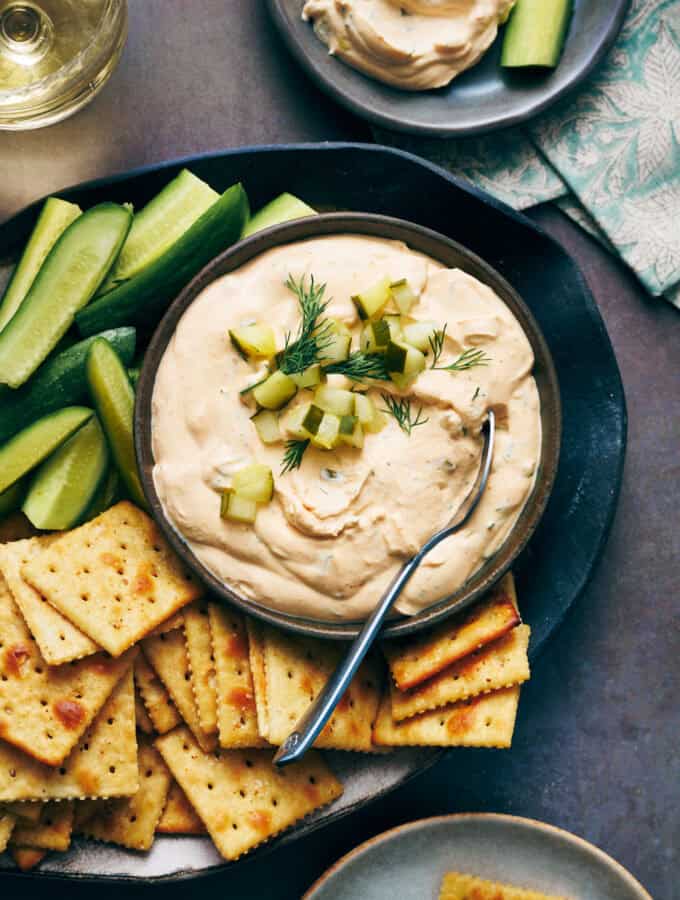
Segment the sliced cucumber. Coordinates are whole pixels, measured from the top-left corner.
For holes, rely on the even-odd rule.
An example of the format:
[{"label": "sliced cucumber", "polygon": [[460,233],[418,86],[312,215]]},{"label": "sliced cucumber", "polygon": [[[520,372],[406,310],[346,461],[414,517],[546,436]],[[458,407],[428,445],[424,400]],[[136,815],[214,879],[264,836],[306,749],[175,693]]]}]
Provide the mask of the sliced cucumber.
[{"label": "sliced cucumber", "polygon": [[275,336],[271,326],[258,323],[229,330],[229,335],[232,343],[239,353],[248,358],[256,359],[273,357],[276,353]]},{"label": "sliced cucumber", "polygon": [[121,479],[115,466],[110,466],[108,471],[100,486],[95,494],[89,507],[86,511],[82,518],[83,522],[88,521],[106,510],[115,504],[121,498]]},{"label": "sliced cucumber", "polygon": [[248,498],[242,497],[231,491],[224,491],[221,497],[220,514],[222,518],[247,524],[251,524],[255,522],[257,514],[257,502]]},{"label": "sliced cucumber", "polygon": [[135,324],[155,324],[170,302],[204,265],[239,238],[244,223],[248,216],[248,201],[243,187],[238,183],[228,190],[161,256],[137,275],[93,302],[75,317],[80,333],[87,336],[115,326]]},{"label": "sliced cucumber", "polygon": [[375,284],[363,292],[359,294],[352,296],[352,300],[355,305],[361,319],[365,320],[379,317],[391,297],[390,286],[390,281],[388,277],[384,277]]},{"label": "sliced cucumber", "polygon": [[[19,389],[0,388],[0,443],[4,442],[23,428],[44,415],[66,406],[81,404],[89,399],[85,368],[87,354],[91,345],[96,338],[92,336],[47,359],[29,381]],[[134,328],[127,327],[107,331],[98,336],[107,339],[127,366],[132,360],[135,352],[136,332]]]},{"label": "sliced cucumber", "polygon": [[297,386],[291,377],[279,370],[268,377],[253,389],[253,397],[259,406],[271,410],[276,410],[284,406],[297,392]]},{"label": "sliced cucumber", "polygon": [[82,212],[79,206],[57,198],[49,197],[44,205],[21,257],[16,266],[0,302],[0,331],[4,328],[21,304],[48,254],[62,233]]},{"label": "sliced cucumber", "polygon": [[14,483],[0,494],[0,519],[4,518],[19,508],[23,500],[26,490],[25,479]]},{"label": "sliced cucumber", "polygon": [[267,503],[272,499],[274,487],[273,475],[270,467],[262,464],[251,464],[235,472],[232,481],[232,489],[238,496],[253,500],[258,503]]},{"label": "sliced cucumber", "polygon": [[112,203],[102,203],[77,218],[64,232],[52,248],[17,312],[0,334],[0,382],[15,388],[23,384],[38,367],[69,328],[75,315],[91,298],[118,254],[130,226],[131,213],[123,207]]},{"label": "sliced cucumber", "polygon": [[296,219],[316,215],[317,211],[290,193],[283,193],[274,199],[252,216],[243,229],[242,236],[244,238],[262,229]]},{"label": "sliced cucumber", "polygon": [[23,512],[35,527],[44,530],[61,530],[72,528],[82,520],[107,472],[109,457],[108,447],[99,421],[95,415],[46,459],[36,471],[22,506]]},{"label": "sliced cucumber", "polygon": [[148,508],[139,477],[135,456],[133,430],[134,393],[124,366],[116,352],[106,340],[99,338],[94,341],[89,349],[86,366],[87,379],[91,395],[102,425],[114,460],[131,499],[142,508]]},{"label": "sliced cucumber", "polygon": [[114,265],[98,292],[98,297],[138,274],[164,254],[201,215],[219,199],[219,194],[189,171],[184,169],[139,212],[135,214],[128,236]]},{"label": "sliced cucumber", "polygon": [[513,68],[533,66],[554,68],[559,62],[573,7],[572,0],[517,0],[505,30],[501,56],[501,66]]},{"label": "sliced cucumber", "polygon": [[78,406],[71,406],[45,416],[22,430],[0,448],[0,494],[39,464],[83,425],[94,414],[91,409]]},{"label": "sliced cucumber", "polygon": [[262,442],[266,444],[272,444],[280,442],[282,438],[276,413],[269,410],[263,409],[250,418],[252,421]]}]

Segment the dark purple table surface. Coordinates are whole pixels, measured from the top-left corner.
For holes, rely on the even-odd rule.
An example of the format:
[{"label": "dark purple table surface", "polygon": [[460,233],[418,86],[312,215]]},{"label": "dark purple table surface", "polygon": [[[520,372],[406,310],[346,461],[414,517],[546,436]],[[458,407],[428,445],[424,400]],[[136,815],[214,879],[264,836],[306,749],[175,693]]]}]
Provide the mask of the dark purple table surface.
[{"label": "dark purple table surface", "polygon": [[[628,271],[557,211],[541,207],[531,214],[579,263],[603,313],[619,362],[628,399],[629,445],[620,504],[608,545],[593,581],[534,668],[531,682],[524,690],[512,751],[481,754],[478,772],[461,783],[452,757],[365,810],[257,863],[244,862],[234,873],[159,889],[165,898],[186,897],[190,891],[203,898],[294,900],[339,856],[364,839],[400,823],[425,816],[460,811],[492,811],[523,815],[561,826],[596,843],[629,868],[658,900],[680,900],[680,625],[677,602],[680,591],[680,384],[680,315],[664,302],[651,301]],[[118,71],[94,103],[74,118],[44,131],[0,135],[0,221],[35,198],[72,183],[185,154],[247,144],[369,138],[364,126],[333,105],[297,70],[268,23],[262,0],[130,0],[130,38]],[[7,878],[0,882],[0,896],[10,898],[15,890],[31,897],[115,897],[120,889],[39,885]],[[125,886],[126,897],[149,892]]]}]

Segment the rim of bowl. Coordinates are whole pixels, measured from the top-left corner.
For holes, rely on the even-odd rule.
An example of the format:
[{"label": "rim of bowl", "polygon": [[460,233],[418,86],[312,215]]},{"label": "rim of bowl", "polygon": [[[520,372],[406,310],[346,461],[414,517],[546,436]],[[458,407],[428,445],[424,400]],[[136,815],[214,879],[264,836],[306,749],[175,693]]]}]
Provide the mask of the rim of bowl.
[{"label": "rim of bowl", "polygon": [[172,302],[155,330],[146,353],[137,387],[134,417],[135,450],[143,489],[154,518],[178,556],[212,593],[261,620],[289,631],[314,637],[350,640],[358,635],[363,622],[341,620],[337,621],[298,616],[269,607],[243,596],[213,574],[195,555],[183,537],[166,515],[153,483],[152,420],[151,406],[156,374],[160,361],[181,317],[198,295],[213,281],[237,269],[255,257],[277,246],[311,238],[341,234],[351,234],[403,241],[410,248],[440,262],[448,267],[459,267],[492,288],[516,317],[530,342],[535,356],[534,373],[541,403],[542,441],[540,463],[534,486],[516,523],[497,552],[457,590],[414,615],[390,620],[383,630],[381,638],[403,637],[432,626],[467,607],[485,593],[506,573],[530,540],[548,503],[559,461],[562,419],[559,386],[556,371],[548,345],[532,313],[516,291],[493,267],[464,246],[433,230],[406,220],[370,213],[333,212],[298,219],[262,230],[230,247],[207,264]]}]

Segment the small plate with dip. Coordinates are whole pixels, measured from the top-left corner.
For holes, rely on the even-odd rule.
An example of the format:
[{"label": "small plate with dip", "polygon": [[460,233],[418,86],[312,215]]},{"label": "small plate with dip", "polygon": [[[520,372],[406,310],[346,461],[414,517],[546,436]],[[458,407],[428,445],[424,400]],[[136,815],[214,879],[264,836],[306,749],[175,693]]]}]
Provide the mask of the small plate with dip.
[{"label": "small plate with dip", "polygon": [[[170,307],[150,343],[137,390],[135,433],[140,474],[150,507],[174,549],[215,594],[272,624],[315,637],[353,638],[403,561],[446,522],[467,492],[478,467],[481,425],[489,403],[505,410],[489,486],[471,522],[417,573],[396,608],[404,614],[386,626],[385,637],[403,636],[435,624],[478,599],[507,571],[532,536],[549,498],[558,465],[561,424],[559,388],[549,349],[530,311],[509,284],[487,264],[460,245],[420,225],[370,214],[329,213],[280,225],[257,234],[220,255],[193,280]],[[332,451],[311,449],[296,471],[280,473],[281,445],[262,445],[240,393],[263,375],[248,365],[230,345],[226,335],[242,321],[266,321],[276,326],[281,347],[285,334],[295,331],[296,302],[285,283],[290,274],[329,283],[329,318],[336,316],[358,334],[361,322],[349,298],[387,273],[393,281],[404,275],[422,294],[410,313],[448,325],[448,341],[454,346],[489,350],[488,365],[459,372],[424,370],[409,389],[426,420],[408,433],[388,416],[380,434],[367,434],[363,449],[342,446]],[[220,518],[218,480],[252,461],[272,467],[275,497],[251,527]],[[386,382],[365,383],[378,406]]]},{"label": "small plate with dip", "polygon": [[[629,0],[615,0],[605,3],[576,0],[561,59],[556,69],[503,69],[500,64],[501,36],[497,37],[476,63],[443,87],[426,90],[406,90],[378,81],[329,54],[327,47],[316,35],[310,23],[302,20],[303,0],[267,0],[272,18],[289,50],[311,78],[330,96],[351,111],[377,125],[393,130],[441,137],[470,135],[517,124],[541,112],[583,81],[608,52],[620,30]],[[368,66],[390,69],[389,55],[373,45],[381,42],[371,24],[356,21],[357,52],[365,53]],[[474,28],[452,60],[458,66],[460,56],[470,54],[469,44],[477,41],[488,42],[491,33],[476,34]],[[461,27],[470,25],[465,17],[472,7],[472,0],[460,5],[463,17]],[[416,0],[413,7],[436,6],[436,2]],[[494,0],[500,16],[506,5],[505,0]],[[486,2],[480,15],[488,15],[490,5]],[[441,77],[441,66],[438,62],[434,77]],[[363,23],[369,26],[365,34],[359,33]],[[388,8],[397,4],[382,0]],[[401,17],[406,23],[413,15]],[[322,4],[331,5],[329,0],[322,0]]]}]

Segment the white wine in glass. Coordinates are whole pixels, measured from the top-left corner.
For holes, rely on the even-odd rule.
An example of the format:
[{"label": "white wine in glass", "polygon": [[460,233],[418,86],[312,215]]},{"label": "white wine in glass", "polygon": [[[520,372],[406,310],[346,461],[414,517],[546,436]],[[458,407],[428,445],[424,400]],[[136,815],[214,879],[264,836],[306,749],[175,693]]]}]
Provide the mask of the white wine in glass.
[{"label": "white wine in glass", "polygon": [[15,130],[41,127],[58,121],[80,109],[98,92],[115,68],[127,36],[127,0],[0,0],[0,130]]}]

